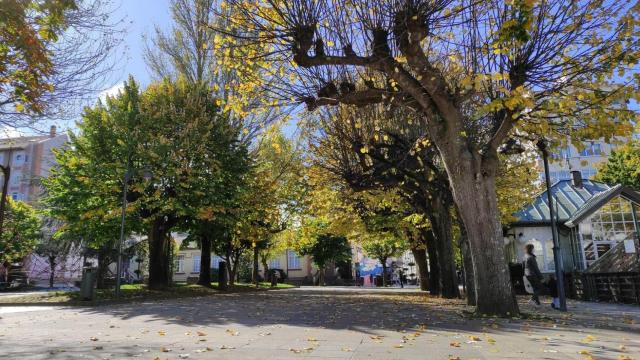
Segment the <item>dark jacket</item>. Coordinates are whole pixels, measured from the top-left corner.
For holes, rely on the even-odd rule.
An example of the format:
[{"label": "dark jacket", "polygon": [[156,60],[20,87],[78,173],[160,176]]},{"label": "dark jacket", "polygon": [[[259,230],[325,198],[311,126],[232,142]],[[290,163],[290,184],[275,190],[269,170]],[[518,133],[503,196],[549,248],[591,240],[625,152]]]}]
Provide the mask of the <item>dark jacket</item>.
[{"label": "dark jacket", "polygon": [[535,254],[525,254],[524,261],[524,275],[528,277],[535,277],[539,280],[540,280],[544,279],[539,269]]}]

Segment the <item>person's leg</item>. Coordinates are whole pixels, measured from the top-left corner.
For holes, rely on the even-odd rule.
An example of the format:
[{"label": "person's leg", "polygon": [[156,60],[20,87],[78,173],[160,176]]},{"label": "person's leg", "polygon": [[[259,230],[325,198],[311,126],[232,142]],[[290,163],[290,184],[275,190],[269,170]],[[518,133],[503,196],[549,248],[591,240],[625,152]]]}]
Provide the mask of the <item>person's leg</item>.
[{"label": "person's leg", "polygon": [[540,304],[539,298],[540,288],[540,284],[539,280],[535,277],[531,276],[527,276],[527,281],[528,279],[530,283],[533,290],[533,293],[531,297],[531,301],[535,302],[535,304]]}]

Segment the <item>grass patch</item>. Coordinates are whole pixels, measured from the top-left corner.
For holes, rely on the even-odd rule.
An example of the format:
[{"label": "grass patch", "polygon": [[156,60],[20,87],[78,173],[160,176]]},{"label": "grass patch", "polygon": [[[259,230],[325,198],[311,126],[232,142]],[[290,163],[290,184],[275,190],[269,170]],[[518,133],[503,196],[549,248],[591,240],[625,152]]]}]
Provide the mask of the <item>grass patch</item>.
[{"label": "grass patch", "polygon": [[[212,283],[212,288],[182,283],[178,283],[165,290],[152,290],[141,284],[125,284],[121,286],[121,295],[119,299],[115,299],[115,294],[113,289],[95,289],[95,299],[92,301],[81,300],[79,292],[75,291],[71,292],[60,291],[42,292],[37,292],[23,296],[11,297],[0,300],[0,305],[17,305],[21,304],[28,305],[35,305],[39,304],[48,305],[96,305],[119,302],[139,301],[196,297],[212,295],[220,292],[217,288],[219,283]],[[282,289],[295,287],[293,285],[285,284],[278,284],[278,286],[272,288],[269,283],[262,283],[257,287],[253,284],[239,283],[229,287],[225,293],[260,291],[274,289]]]}]

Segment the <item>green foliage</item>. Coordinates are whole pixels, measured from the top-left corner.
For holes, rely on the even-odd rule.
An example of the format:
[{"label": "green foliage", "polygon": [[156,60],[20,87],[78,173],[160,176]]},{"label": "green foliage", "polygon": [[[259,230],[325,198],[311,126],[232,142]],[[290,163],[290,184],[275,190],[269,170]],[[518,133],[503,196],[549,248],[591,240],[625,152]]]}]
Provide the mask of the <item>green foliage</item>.
[{"label": "green foliage", "polygon": [[48,80],[55,70],[51,58],[51,53],[48,47],[51,43],[56,42],[66,27],[66,16],[68,11],[76,8],[76,2],[72,0],[45,0],[41,1],[31,0],[3,0],[0,7],[0,106],[11,104],[15,106],[14,112],[41,112],[44,105],[42,97],[49,92],[53,91],[53,86]]},{"label": "green foliage", "polygon": [[32,207],[23,202],[16,202],[11,199],[7,199],[4,228],[0,242],[0,264],[19,260],[33,251],[42,235],[41,232],[41,221],[36,212]]},{"label": "green foliage", "polygon": [[330,234],[320,234],[314,243],[308,246],[303,247],[298,251],[302,255],[308,255],[312,257],[314,262],[318,268],[323,269],[328,263],[333,262],[347,261],[351,259],[351,247],[346,237],[342,236],[337,236]]},{"label": "green foliage", "polygon": [[596,176],[596,180],[611,184],[622,184],[633,188],[640,191],[640,142],[633,140],[614,150],[609,157],[607,162],[600,167]]},{"label": "green foliage", "polygon": [[56,154],[58,165],[44,184],[48,192],[47,200],[53,215],[65,223],[62,230],[86,235],[88,246],[95,248],[111,244],[118,238],[123,182],[127,173],[127,234],[145,231],[149,220],[164,218],[169,226],[178,226],[188,231],[201,222],[206,223],[232,216],[237,212],[237,193],[242,189],[249,162],[246,149],[236,141],[238,132],[219,111],[212,96],[205,87],[194,85],[182,80],[154,83],[141,93],[134,80],[130,79],[119,94],[84,111],[79,136],[71,135],[70,145]]}]

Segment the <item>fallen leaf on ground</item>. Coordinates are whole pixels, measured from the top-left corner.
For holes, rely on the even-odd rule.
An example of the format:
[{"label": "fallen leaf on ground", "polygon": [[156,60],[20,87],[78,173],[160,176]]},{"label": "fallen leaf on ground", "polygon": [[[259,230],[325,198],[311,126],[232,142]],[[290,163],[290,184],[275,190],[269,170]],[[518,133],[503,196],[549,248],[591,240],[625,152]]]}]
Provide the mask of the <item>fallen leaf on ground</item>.
[{"label": "fallen leaf on ground", "polygon": [[455,347],[459,347],[462,345],[458,342],[452,342],[451,341],[450,346]]},{"label": "fallen leaf on ground", "polygon": [[172,350],[170,349],[165,347],[161,347],[161,352],[169,352]]},{"label": "fallen leaf on ground", "polygon": [[343,347],[341,350],[345,352],[350,352],[354,351],[352,349],[347,347]]},{"label": "fallen leaf on ground", "polygon": [[203,332],[199,331],[197,333],[198,336],[207,336],[207,334]]},{"label": "fallen leaf on ground", "polygon": [[93,341],[98,341],[98,338],[94,337],[91,337],[90,340]]}]

